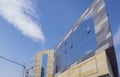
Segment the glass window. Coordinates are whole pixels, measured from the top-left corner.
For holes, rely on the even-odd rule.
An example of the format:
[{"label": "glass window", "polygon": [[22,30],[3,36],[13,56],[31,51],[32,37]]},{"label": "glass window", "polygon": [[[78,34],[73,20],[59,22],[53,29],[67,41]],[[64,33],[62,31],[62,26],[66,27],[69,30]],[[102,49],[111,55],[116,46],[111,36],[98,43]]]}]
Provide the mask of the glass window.
[{"label": "glass window", "polygon": [[63,70],[75,62],[79,60],[86,55],[87,55],[91,53],[92,53],[92,51],[96,49],[97,45],[96,47],[97,43],[96,45],[96,38],[94,26],[93,17],[89,17],[91,18],[86,19],[81,23],[79,25],[77,29],[69,35],[69,36],[56,50],[57,54],[58,52],[61,57],[60,61],[61,65],[60,67],[62,67],[59,69]]}]

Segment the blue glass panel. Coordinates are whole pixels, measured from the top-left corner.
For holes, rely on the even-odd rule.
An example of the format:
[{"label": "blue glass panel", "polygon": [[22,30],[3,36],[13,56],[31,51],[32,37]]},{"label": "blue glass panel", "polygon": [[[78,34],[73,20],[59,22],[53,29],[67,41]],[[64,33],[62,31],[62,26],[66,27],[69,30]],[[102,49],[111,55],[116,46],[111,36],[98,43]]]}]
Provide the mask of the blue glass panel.
[{"label": "blue glass panel", "polygon": [[43,55],[42,60],[43,60],[42,63],[42,73],[41,71],[42,74],[40,75],[44,75],[40,77],[46,77],[46,75],[47,69],[46,71],[47,67],[48,54],[44,54],[46,55]]},{"label": "blue glass panel", "polygon": [[63,70],[75,62],[79,60],[86,55],[90,53],[94,50],[95,50],[97,46],[95,45],[97,45],[96,42],[96,38],[95,34],[94,25],[93,19],[92,17],[88,19],[83,21],[74,32],[72,32],[70,36],[59,46],[60,47],[56,49],[57,53],[58,55],[59,53],[60,59],[60,64],[61,62],[60,70]]}]

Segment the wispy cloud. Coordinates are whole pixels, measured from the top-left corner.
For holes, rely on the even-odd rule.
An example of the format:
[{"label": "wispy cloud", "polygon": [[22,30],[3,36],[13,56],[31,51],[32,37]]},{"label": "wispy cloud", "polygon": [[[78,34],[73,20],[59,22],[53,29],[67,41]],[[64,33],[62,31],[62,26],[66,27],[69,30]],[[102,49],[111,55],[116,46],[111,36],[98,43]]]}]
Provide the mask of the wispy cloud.
[{"label": "wispy cloud", "polygon": [[0,15],[5,19],[16,28],[24,35],[29,37],[35,40],[41,40],[43,43],[45,40],[45,38],[42,31],[41,32],[41,27],[40,27],[41,25],[37,23],[34,19],[38,19],[39,17],[39,16],[36,11],[32,1],[30,0],[0,0]]},{"label": "wispy cloud", "polygon": [[114,43],[117,47],[118,46],[120,45],[120,26],[119,26],[117,31],[115,35],[114,36]]}]

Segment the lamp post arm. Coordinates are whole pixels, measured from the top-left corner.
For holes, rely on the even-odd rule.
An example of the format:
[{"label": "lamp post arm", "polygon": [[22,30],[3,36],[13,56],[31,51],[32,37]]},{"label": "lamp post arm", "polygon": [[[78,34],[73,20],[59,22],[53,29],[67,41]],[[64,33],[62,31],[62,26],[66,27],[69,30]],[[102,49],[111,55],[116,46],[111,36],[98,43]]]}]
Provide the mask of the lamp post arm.
[{"label": "lamp post arm", "polygon": [[18,65],[23,67],[23,77],[24,77],[25,73],[25,70],[26,66],[15,61],[9,59],[2,56],[0,56],[0,58],[10,62]]},{"label": "lamp post arm", "polygon": [[0,57],[1,58],[5,60],[13,63],[19,65],[23,67],[25,67],[25,65],[19,63],[9,59],[1,56]]}]

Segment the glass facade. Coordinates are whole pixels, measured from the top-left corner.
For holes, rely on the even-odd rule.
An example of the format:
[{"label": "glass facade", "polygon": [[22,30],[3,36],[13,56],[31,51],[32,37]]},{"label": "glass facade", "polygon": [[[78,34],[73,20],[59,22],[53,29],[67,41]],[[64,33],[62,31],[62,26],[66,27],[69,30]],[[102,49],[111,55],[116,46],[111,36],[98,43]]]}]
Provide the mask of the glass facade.
[{"label": "glass facade", "polygon": [[63,42],[56,50],[57,52],[57,54],[59,54],[61,66],[60,66],[61,68],[59,69],[63,70],[70,65],[79,60],[86,55],[93,52],[93,50],[95,50],[97,46],[96,47],[97,43],[96,45],[96,39],[94,26],[93,17],[91,16],[90,18],[86,19],[79,25],[77,29],[70,34],[68,38],[64,41]]},{"label": "glass facade", "polygon": [[45,74],[44,69],[42,66],[41,73],[41,77],[44,77],[44,72]]},{"label": "glass facade", "polygon": [[[109,20],[107,12],[105,5],[106,5],[104,1],[105,0],[94,0],[94,1],[91,6],[87,8],[87,9],[82,15],[78,21],[74,26],[72,30],[68,33],[58,45],[55,49],[56,53],[55,56],[56,60],[55,64],[57,68],[57,72],[61,72],[69,68],[73,64],[77,62],[77,63],[82,61],[92,56],[96,53],[105,50],[106,53],[110,60],[110,64],[112,68],[115,77],[119,76],[118,75],[118,70],[116,70],[119,68],[120,68],[119,54],[112,56],[114,52],[118,53],[118,51],[114,51],[114,46],[111,32]],[[116,59],[115,57],[117,57],[117,62],[115,61]],[[117,63],[118,61],[118,68],[117,68]]]},{"label": "glass facade", "polygon": [[[42,77],[46,77],[47,71],[47,64],[48,58],[48,54],[44,54],[42,58],[43,62],[42,63],[42,74],[41,72]],[[43,75],[43,73],[44,73],[44,74]]]},{"label": "glass facade", "polygon": [[70,31],[57,46],[55,49],[56,52],[55,55],[56,62],[55,63],[57,69],[56,72],[61,72],[69,68],[72,64],[76,63],[81,62],[92,56],[96,53],[103,51],[104,51],[108,54],[105,54],[108,56],[113,73],[115,77],[118,77],[118,71],[116,57],[114,47],[111,31],[109,21],[108,16],[105,5],[104,0],[94,0],[93,4],[89,7],[87,9],[83,14],[78,21],[74,26],[72,30],[70,30]]}]

